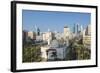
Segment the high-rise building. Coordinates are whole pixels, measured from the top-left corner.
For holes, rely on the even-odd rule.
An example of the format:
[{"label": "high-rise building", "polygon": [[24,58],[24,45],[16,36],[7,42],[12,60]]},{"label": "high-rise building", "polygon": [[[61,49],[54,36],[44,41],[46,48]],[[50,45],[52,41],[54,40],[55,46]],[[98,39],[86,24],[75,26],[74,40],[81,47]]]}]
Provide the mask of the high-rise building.
[{"label": "high-rise building", "polygon": [[83,29],[83,26],[81,25],[80,30],[82,33]]},{"label": "high-rise building", "polygon": [[78,24],[74,24],[73,31],[74,34],[79,34],[83,29],[83,27]]},{"label": "high-rise building", "polygon": [[76,24],[77,30],[76,28],[77,31],[77,35],[79,33],[80,29],[80,28],[79,24]]},{"label": "high-rise building", "polygon": [[40,30],[41,29],[37,28],[37,33],[38,37],[40,34]]},{"label": "high-rise building", "polygon": [[73,31],[74,35],[76,32],[76,24],[74,24]]},{"label": "high-rise building", "polygon": [[87,35],[91,35],[91,25],[89,25],[86,27],[86,31],[85,34]]},{"label": "high-rise building", "polygon": [[69,29],[66,25],[64,28],[64,39],[69,38],[70,34],[70,27]]}]

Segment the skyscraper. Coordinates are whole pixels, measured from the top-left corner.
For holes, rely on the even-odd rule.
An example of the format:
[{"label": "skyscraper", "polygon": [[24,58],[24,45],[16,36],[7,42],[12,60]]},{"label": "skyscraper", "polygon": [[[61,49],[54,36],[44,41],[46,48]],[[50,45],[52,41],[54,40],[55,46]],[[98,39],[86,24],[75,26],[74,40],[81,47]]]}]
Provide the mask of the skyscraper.
[{"label": "skyscraper", "polygon": [[87,35],[91,35],[91,25],[89,25],[86,27],[86,31],[85,34]]},{"label": "skyscraper", "polygon": [[67,27],[69,26],[65,26],[64,29],[64,39],[69,38],[70,32],[70,28]]},{"label": "skyscraper", "polygon": [[77,35],[79,32],[79,28],[80,30],[79,24],[76,24],[77,30],[76,28],[77,31]]},{"label": "skyscraper", "polygon": [[80,31],[81,33],[83,30],[83,26],[81,24]]},{"label": "skyscraper", "polygon": [[36,35],[40,36],[38,35],[40,35],[40,31],[39,26],[38,28],[36,24],[35,26],[35,29]]},{"label": "skyscraper", "polygon": [[73,31],[74,34],[78,34],[81,30],[81,28],[79,24],[74,24]]},{"label": "skyscraper", "polygon": [[37,28],[37,33],[38,37],[40,34],[40,30],[41,29]]},{"label": "skyscraper", "polygon": [[74,35],[76,33],[76,29],[75,25],[77,24],[74,24],[73,31]]}]

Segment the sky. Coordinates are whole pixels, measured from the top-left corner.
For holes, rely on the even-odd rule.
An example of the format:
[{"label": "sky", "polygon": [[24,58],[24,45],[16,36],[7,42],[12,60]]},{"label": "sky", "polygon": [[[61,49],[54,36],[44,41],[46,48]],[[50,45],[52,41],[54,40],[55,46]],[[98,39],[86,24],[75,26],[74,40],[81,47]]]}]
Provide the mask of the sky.
[{"label": "sky", "polygon": [[63,30],[64,26],[68,26],[69,27],[72,32],[73,30],[74,24],[75,24],[79,23],[78,24],[83,26],[85,29],[87,25],[91,24],[90,21],[91,23],[90,19],[91,21],[91,14],[89,13],[84,13],[80,12],[82,13],[76,12],[63,12],[49,11],[42,11],[28,10],[23,10],[22,13],[22,18],[23,30],[32,31],[36,31],[35,27],[36,28],[37,27],[39,28],[41,32],[45,32],[49,30],[48,29],[53,32],[55,31],[59,32],[63,32]]}]

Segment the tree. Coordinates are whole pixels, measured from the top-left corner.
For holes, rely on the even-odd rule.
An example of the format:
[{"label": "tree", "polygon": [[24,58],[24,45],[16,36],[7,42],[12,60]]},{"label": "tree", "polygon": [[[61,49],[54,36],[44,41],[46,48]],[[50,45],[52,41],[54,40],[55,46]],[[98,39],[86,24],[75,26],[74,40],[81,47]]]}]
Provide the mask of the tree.
[{"label": "tree", "polygon": [[33,46],[29,47],[24,47],[23,50],[23,62],[40,62],[42,58],[41,59],[41,54],[40,47],[38,46]]},{"label": "tree", "polygon": [[66,51],[67,52],[66,57],[67,60],[79,60],[90,59],[91,53],[90,49],[86,48],[81,42],[80,40],[78,41],[77,41],[74,39],[73,39],[69,41],[70,43]]}]

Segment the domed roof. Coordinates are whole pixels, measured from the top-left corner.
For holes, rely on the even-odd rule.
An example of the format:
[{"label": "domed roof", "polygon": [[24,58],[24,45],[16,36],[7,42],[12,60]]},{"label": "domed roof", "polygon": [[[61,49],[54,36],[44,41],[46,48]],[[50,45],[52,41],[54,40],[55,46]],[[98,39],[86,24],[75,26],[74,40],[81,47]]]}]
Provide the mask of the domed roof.
[{"label": "domed roof", "polygon": [[50,46],[50,47],[54,47],[55,48],[59,47],[59,42],[56,40],[52,40]]}]

